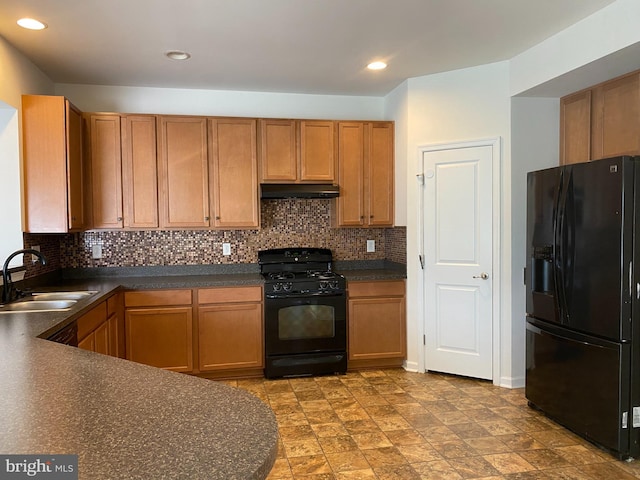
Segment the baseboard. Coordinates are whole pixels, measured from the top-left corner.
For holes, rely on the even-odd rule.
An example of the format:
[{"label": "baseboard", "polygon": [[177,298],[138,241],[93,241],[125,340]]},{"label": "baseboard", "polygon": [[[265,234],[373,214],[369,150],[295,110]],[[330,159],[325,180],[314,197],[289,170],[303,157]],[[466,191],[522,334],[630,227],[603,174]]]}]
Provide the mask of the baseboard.
[{"label": "baseboard", "polygon": [[525,385],[525,377],[501,377],[500,380],[499,386],[505,388],[509,388],[513,389],[518,388],[523,388]]},{"label": "baseboard", "polygon": [[405,360],[403,363],[403,367],[406,371],[411,372],[420,372],[417,362],[410,362]]}]

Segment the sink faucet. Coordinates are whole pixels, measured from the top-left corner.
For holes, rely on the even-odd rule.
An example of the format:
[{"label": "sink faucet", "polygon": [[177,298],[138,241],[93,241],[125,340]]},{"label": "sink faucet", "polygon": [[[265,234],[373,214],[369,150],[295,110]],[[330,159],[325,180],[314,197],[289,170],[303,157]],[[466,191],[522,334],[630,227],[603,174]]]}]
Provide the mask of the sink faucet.
[{"label": "sink faucet", "polygon": [[3,289],[2,290],[2,304],[7,303],[13,300],[13,290],[10,271],[9,273],[9,262],[16,256],[22,254],[29,254],[36,255],[42,265],[46,265],[47,263],[46,257],[38,250],[30,249],[21,249],[10,254],[4,263],[2,270]]}]

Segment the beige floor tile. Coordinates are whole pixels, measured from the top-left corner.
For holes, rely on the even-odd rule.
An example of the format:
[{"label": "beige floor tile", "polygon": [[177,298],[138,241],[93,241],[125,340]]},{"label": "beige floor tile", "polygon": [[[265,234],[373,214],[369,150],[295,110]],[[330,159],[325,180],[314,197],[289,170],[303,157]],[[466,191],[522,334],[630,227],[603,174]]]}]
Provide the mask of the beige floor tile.
[{"label": "beige floor tile", "polygon": [[362,450],[362,452],[370,465],[375,470],[380,467],[394,465],[400,465],[408,463],[406,459],[396,447],[390,446],[391,447],[386,447]]},{"label": "beige floor tile", "polygon": [[295,477],[324,474],[331,474],[332,471],[325,456],[322,454],[318,455],[296,457],[289,459],[291,471]]},{"label": "beige floor tile", "polygon": [[510,474],[534,470],[537,469],[528,462],[517,453],[501,453],[499,454],[484,455],[483,458],[502,474]]},{"label": "beige floor tile", "polygon": [[327,453],[326,457],[332,469],[335,473],[351,470],[365,470],[371,468],[362,452],[358,450],[351,450],[346,452],[334,453]]},{"label": "beige floor tile", "polygon": [[393,445],[384,433],[380,431],[381,432],[373,432],[356,434],[352,435],[352,436],[358,447],[360,450],[388,447],[394,446]]},{"label": "beige floor tile", "polygon": [[417,374],[398,369],[351,372],[345,375],[268,380],[261,379],[233,380],[224,383],[247,390],[270,405],[276,415],[279,431],[277,459],[268,480],[391,480],[458,480],[476,478],[484,480],[640,480],[640,462],[622,462],[577,436],[528,406],[523,389],[511,390],[494,386],[490,382],[440,374]]}]

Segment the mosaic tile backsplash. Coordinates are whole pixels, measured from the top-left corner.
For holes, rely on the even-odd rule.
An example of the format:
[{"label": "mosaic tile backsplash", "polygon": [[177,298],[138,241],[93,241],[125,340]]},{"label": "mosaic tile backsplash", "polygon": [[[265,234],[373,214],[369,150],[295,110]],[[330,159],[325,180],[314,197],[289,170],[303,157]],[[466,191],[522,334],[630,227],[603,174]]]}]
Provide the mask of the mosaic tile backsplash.
[{"label": "mosaic tile backsplash", "polygon": [[[63,268],[108,267],[257,263],[257,250],[297,246],[304,247],[322,247],[331,249],[336,260],[378,260],[385,259],[399,263],[406,263],[406,231],[405,227],[367,229],[331,227],[331,200],[319,199],[290,199],[284,200],[262,200],[261,205],[261,230],[255,230],[95,231],[63,235],[35,235],[25,234],[25,245],[44,244],[50,253],[59,244],[59,257],[49,262]],[[102,248],[102,259],[92,259],[92,247],[98,243]],[[366,253],[366,239],[376,241],[376,253]],[[222,243],[231,243],[231,256],[222,256]],[[29,265],[27,275],[31,276],[45,272],[33,271]]]}]

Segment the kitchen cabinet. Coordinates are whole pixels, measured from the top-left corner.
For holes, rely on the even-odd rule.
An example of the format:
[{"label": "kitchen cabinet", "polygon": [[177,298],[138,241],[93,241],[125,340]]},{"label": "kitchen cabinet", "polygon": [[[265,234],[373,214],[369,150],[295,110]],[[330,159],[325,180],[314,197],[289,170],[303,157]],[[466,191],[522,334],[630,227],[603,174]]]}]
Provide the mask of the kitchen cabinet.
[{"label": "kitchen cabinet", "polygon": [[560,103],[560,164],[564,165],[622,155],[640,155],[640,78],[640,71],[636,71],[561,98]]},{"label": "kitchen cabinet", "polygon": [[91,227],[98,229],[115,229],[123,227],[122,165],[121,150],[121,117],[117,114],[87,114],[85,119],[88,142],[87,155],[91,182],[90,194],[88,195],[91,201]]},{"label": "kitchen cabinet", "polygon": [[635,155],[640,154],[640,72],[635,72],[599,85],[593,89],[592,150],[591,160],[621,155]]},{"label": "kitchen cabinet", "polygon": [[259,369],[255,372],[260,374],[264,365],[263,338],[263,319],[262,288],[258,286],[245,286],[241,287],[226,287],[198,289],[198,316],[199,368],[200,372]]},{"label": "kitchen cabinet", "polygon": [[335,202],[335,221],[338,226],[353,227],[393,227],[394,169],[393,122],[338,122],[338,183],[340,187],[340,195]]},{"label": "kitchen cabinet", "polygon": [[257,127],[255,119],[237,118],[209,118],[209,152],[211,159],[211,177],[210,181],[213,201],[212,209],[214,217],[213,226],[220,228],[259,228],[259,208],[256,136]]},{"label": "kitchen cabinet", "polygon": [[78,319],[78,348],[104,354],[109,356],[112,352],[109,346],[109,327],[107,311],[107,303],[105,300]]},{"label": "kitchen cabinet", "polygon": [[24,200],[24,231],[32,233],[64,233],[86,229],[85,194],[85,172],[82,154],[82,113],[63,97],[57,96],[23,95],[22,100],[23,174]]},{"label": "kitchen cabinet", "polygon": [[210,226],[209,193],[209,174],[207,144],[207,118],[201,117],[159,116],[158,121],[159,153],[160,226],[170,228],[205,228]]},{"label": "kitchen cabinet", "polygon": [[334,183],[336,178],[335,129],[335,121],[307,120],[259,119],[259,131],[260,181],[264,183],[296,183],[300,182],[319,183]]},{"label": "kitchen cabinet", "polygon": [[124,226],[133,229],[154,229],[159,227],[158,206],[158,172],[156,140],[156,117],[152,115],[123,115],[121,129],[122,148],[122,173],[124,213]]},{"label": "kitchen cabinet", "polygon": [[560,133],[561,147],[560,163],[564,165],[589,161],[591,158],[591,91],[587,90],[562,98],[560,105]]},{"label": "kitchen cabinet", "polygon": [[357,368],[396,366],[401,366],[406,354],[405,280],[394,280],[392,281],[348,281],[348,357],[350,369]]},{"label": "kitchen cabinet", "polygon": [[148,291],[130,291],[124,293],[126,349],[126,358],[133,361],[173,371],[187,373],[193,371],[193,331],[192,294],[191,290],[152,290]]}]

